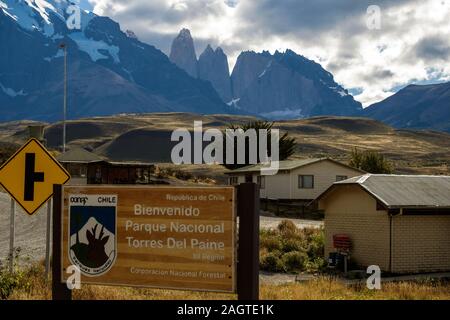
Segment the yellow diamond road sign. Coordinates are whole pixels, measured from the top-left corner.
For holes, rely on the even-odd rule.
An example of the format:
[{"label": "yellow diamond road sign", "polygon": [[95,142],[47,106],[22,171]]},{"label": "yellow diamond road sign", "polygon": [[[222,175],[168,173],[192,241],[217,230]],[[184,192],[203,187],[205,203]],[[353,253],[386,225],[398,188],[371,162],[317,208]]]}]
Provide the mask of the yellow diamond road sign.
[{"label": "yellow diamond road sign", "polygon": [[71,177],[64,168],[49,153],[44,146],[35,139],[31,139],[6,162],[0,169],[0,183],[8,192],[22,207],[29,215],[33,215],[53,194],[53,184],[65,184]]}]

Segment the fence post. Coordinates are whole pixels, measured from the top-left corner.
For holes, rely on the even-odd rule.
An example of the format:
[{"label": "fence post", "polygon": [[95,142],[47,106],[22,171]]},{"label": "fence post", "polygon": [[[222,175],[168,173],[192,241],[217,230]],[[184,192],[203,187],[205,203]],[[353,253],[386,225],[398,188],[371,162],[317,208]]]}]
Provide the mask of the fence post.
[{"label": "fence post", "polygon": [[260,204],[259,189],[255,183],[244,183],[237,186],[237,212],[239,219],[239,237],[237,275],[237,288],[239,300],[259,300],[259,237],[260,215]]},{"label": "fence post", "polygon": [[72,296],[72,292],[68,289],[66,284],[62,282],[62,276],[61,272],[62,268],[61,261],[61,252],[62,234],[61,230],[62,220],[62,185],[53,185],[53,208],[52,245],[52,300],[71,300]]}]

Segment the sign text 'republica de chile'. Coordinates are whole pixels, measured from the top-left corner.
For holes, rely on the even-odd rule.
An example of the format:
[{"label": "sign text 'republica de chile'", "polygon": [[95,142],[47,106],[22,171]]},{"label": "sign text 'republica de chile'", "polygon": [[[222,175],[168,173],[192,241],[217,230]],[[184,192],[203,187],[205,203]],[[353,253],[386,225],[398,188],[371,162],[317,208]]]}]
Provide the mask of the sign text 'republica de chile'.
[{"label": "sign text 'republica de chile'", "polygon": [[67,186],[63,188],[62,251],[63,282],[71,275],[66,273],[67,266],[74,265],[79,266],[82,276],[82,283],[120,285],[226,292],[235,292],[235,223],[235,190],[231,187],[149,187],[127,186]]}]

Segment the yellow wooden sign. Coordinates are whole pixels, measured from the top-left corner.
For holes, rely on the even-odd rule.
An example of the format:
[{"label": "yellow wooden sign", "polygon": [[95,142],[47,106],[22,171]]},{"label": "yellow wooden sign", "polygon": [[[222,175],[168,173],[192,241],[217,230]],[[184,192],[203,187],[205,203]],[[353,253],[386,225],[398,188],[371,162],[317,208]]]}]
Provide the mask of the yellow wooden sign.
[{"label": "yellow wooden sign", "polygon": [[0,183],[15,200],[29,215],[33,215],[53,194],[53,184],[65,184],[71,177],[62,166],[54,159],[40,142],[35,139],[31,139],[10,158],[0,169]]},{"label": "yellow wooden sign", "polygon": [[71,265],[77,266],[81,272],[81,283],[109,285],[138,286],[162,288],[225,292],[235,292],[235,194],[234,187],[170,187],[124,186],[65,186],[62,195],[62,280],[66,281],[70,277]]}]

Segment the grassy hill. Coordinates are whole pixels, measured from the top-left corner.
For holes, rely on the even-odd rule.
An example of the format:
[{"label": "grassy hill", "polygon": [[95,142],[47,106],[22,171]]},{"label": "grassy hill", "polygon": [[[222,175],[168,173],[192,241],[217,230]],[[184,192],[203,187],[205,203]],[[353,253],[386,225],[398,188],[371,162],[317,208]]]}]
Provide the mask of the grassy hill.
[{"label": "grassy hill", "polygon": [[[450,154],[450,134],[430,131],[398,130],[371,119],[346,117],[317,117],[308,119],[282,121],[276,123],[275,127],[288,132],[297,139],[298,144],[296,157],[330,157],[347,163],[351,148],[376,150],[392,161],[397,173],[449,174]],[[195,120],[202,120],[205,128],[225,128],[230,123],[246,122],[255,118],[243,116],[225,115],[213,115],[203,116],[187,113],[157,113],[140,115],[122,115],[107,117],[100,117],[70,121],[67,128],[68,147],[81,146],[115,160],[134,160],[154,162],[170,162],[170,151],[175,143],[170,141],[171,132],[178,128],[185,128],[192,131]],[[0,123],[0,136],[4,142],[21,143],[26,139],[26,128],[31,122]],[[45,135],[50,148],[56,149],[61,145],[62,127],[60,122],[47,126]],[[218,169],[215,165],[209,170],[217,174]]]}]

